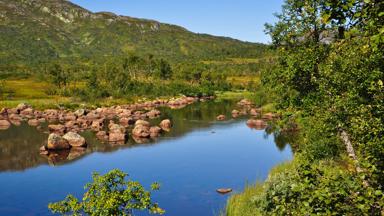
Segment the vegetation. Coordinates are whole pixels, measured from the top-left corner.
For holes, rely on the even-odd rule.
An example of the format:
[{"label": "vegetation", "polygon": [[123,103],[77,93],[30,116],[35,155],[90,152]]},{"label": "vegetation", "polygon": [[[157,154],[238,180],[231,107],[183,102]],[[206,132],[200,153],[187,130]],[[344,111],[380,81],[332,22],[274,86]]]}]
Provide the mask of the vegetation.
[{"label": "vegetation", "polygon": [[[383,51],[384,39],[384,2],[374,0],[348,0],[344,1],[312,0],[285,0],[282,13],[277,16],[279,20],[273,25],[266,25],[267,32],[271,35],[278,54],[277,64],[270,70],[263,72],[262,79],[263,86],[275,94],[276,106],[282,113],[283,117],[280,126],[282,130],[289,130],[293,126],[299,127],[299,138],[295,143],[295,158],[291,164],[278,172],[273,172],[264,184],[255,186],[252,193],[246,193],[234,196],[230,199],[227,210],[227,215],[248,215],[239,213],[244,212],[250,215],[304,215],[308,214],[325,215],[382,215],[384,203],[384,141],[383,137],[384,119]],[[344,140],[340,138],[341,131],[348,134],[359,161],[349,159]]]},{"label": "vegetation", "polygon": [[[85,187],[87,190],[83,197],[82,201],[80,201],[72,195],[68,195],[64,200],[56,203],[52,203],[48,206],[52,213],[58,213],[64,215],[68,214],[75,215],[91,215],[95,216],[104,215],[133,215],[135,210],[147,210],[151,213],[158,214],[162,214],[166,212],[158,206],[158,204],[152,201],[150,192],[145,190],[141,184],[130,180],[126,181],[127,174],[119,170],[113,170],[103,176],[96,173],[93,174],[93,183],[88,183]],[[159,190],[159,183],[155,183],[151,185],[151,190]]]}]

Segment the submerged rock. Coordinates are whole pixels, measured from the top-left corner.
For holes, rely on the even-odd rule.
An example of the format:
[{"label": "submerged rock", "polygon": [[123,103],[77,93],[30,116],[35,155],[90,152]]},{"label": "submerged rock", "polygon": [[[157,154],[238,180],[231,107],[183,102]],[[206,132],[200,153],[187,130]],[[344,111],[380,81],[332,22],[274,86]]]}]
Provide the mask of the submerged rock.
[{"label": "submerged rock", "polygon": [[222,121],[226,119],[226,116],[224,115],[219,115],[219,117],[218,115],[216,119],[219,121]]},{"label": "submerged rock", "polygon": [[67,140],[60,136],[60,135],[53,133],[51,133],[48,138],[48,142],[47,147],[49,150],[56,150],[69,149],[71,147]]},{"label": "submerged rock", "polygon": [[162,131],[162,130],[161,128],[157,126],[152,126],[154,127],[150,127],[150,137],[153,138],[158,137]]},{"label": "submerged rock", "polygon": [[132,136],[139,138],[146,138],[150,137],[150,127],[146,125],[145,125],[140,124],[136,125],[134,129],[132,131]]},{"label": "submerged rock", "polygon": [[168,119],[164,119],[166,120],[161,121],[160,126],[162,130],[166,131],[170,131],[170,130],[172,126],[172,124],[170,120]]},{"label": "submerged rock", "polygon": [[219,188],[221,189],[217,189],[216,191],[221,194],[227,194],[233,191],[232,190],[231,188]]},{"label": "submerged rock", "polygon": [[56,125],[48,125],[48,128],[50,133],[54,133],[60,135],[64,135],[66,130],[66,127],[64,125],[58,124]]},{"label": "submerged rock", "polygon": [[68,141],[69,145],[71,145],[73,147],[82,147],[86,146],[86,143],[85,138],[78,134],[74,132],[67,132],[63,137],[64,139]]}]

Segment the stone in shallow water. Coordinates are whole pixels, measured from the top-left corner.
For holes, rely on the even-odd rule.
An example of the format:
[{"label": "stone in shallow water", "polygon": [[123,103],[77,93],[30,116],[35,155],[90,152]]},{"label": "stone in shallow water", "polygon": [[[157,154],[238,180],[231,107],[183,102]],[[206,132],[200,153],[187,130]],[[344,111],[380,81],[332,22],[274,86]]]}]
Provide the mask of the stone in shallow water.
[{"label": "stone in shallow water", "polygon": [[221,189],[217,189],[217,192],[221,194],[227,194],[233,191],[232,190],[231,188],[219,188]]},{"label": "stone in shallow water", "polygon": [[161,126],[162,130],[166,131],[170,131],[170,130],[172,126],[172,124],[170,120],[168,119],[163,120],[160,124],[160,128]]},{"label": "stone in shallow water", "polygon": [[216,119],[219,121],[222,121],[226,119],[226,116],[224,115],[219,115],[219,117],[218,115]]},{"label": "stone in shallow water", "polygon": [[86,146],[86,143],[85,138],[74,132],[67,132],[63,137],[64,139],[68,141],[69,145],[71,145],[73,147],[82,147]]},{"label": "stone in shallow water", "polygon": [[62,138],[61,136],[54,133],[51,133],[48,138],[48,142],[47,147],[49,150],[56,150],[69,149],[71,147],[66,139]]}]

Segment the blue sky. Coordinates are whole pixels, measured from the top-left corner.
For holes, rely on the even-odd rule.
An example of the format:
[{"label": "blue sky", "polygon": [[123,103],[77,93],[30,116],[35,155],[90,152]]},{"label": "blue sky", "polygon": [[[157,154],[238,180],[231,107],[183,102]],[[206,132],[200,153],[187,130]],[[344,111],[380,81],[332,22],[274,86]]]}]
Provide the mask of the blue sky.
[{"label": "blue sky", "polygon": [[221,36],[226,36],[246,41],[266,43],[270,41],[269,36],[264,34],[264,23],[271,22],[275,20],[273,13],[280,11],[283,0],[111,0],[107,1],[103,0],[70,0],[74,3],[94,12],[103,11],[113,12],[120,15],[125,15],[134,17],[151,19],[166,23],[174,24],[182,26],[193,32],[204,33]]}]

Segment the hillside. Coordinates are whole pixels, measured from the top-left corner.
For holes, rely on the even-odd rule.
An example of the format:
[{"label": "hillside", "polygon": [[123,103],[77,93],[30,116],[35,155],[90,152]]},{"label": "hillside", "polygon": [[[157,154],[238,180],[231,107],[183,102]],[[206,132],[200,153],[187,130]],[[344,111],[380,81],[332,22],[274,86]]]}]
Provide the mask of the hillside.
[{"label": "hillside", "polygon": [[97,56],[122,55],[132,53],[142,55],[151,54],[173,60],[178,60],[191,58],[200,59],[213,59],[223,57],[258,57],[266,49],[266,45],[243,42],[225,37],[218,37],[202,34],[196,34],[178,26],[160,23],[156,21],[140,19],[125,16],[121,16],[106,12],[93,13],[66,0],[0,0],[0,65],[18,63],[36,63],[58,58],[80,57],[91,58]]}]

